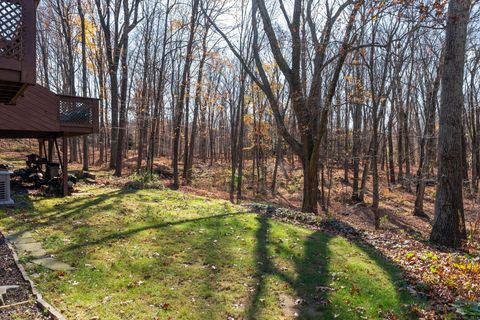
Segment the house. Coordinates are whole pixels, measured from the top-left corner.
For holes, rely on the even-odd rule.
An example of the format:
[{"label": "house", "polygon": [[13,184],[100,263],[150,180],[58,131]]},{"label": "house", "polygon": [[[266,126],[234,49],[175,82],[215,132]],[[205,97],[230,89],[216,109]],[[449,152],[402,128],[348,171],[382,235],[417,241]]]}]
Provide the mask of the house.
[{"label": "house", "polygon": [[[55,150],[61,163],[63,177],[67,177],[68,172],[67,165],[68,144],[66,138],[90,134],[98,132],[98,99],[56,94],[36,83],[36,9],[39,1],[33,0],[0,0],[0,139],[15,138],[33,138],[39,140],[40,150],[41,155],[49,161],[53,161],[53,154]],[[67,194],[67,179],[63,179],[64,183],[63,190]],[[57,142],[58,138],[62,139],[62,153]]]}]

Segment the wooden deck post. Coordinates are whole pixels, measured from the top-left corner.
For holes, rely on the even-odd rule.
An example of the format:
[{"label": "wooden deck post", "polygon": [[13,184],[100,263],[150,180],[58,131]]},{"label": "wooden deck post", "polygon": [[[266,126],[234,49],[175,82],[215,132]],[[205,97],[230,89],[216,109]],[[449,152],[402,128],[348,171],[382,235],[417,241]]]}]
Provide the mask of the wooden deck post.
[{"label": "wooden deck post", "polygon": [[58,144],[56,136],[53,141],[54,141],[55,146],[57,154],[58,160],[59,165],[63,166],[62,158]]},{"label": "wooden deck post", "polygon": [[43,145],[43,139],[38,139],[39,153],[39,157],[42,158],[43,156],[43,148],[42,143]]},{"label": "wooden deck post", "polygon": [[53,139],[48,139],[48,154],[47,158],[48,162],[53,162],[53,147],[54,149]]},{"label": "wooden deck post", "polygon": [[63,195],[64,197],[68,195],[68,167],[67,169],[68,163],[68,146],[67,139],[64,135],[62,138],[62,144],[63,154],[62,158],[63,162],[62,165],[63,185]]}]

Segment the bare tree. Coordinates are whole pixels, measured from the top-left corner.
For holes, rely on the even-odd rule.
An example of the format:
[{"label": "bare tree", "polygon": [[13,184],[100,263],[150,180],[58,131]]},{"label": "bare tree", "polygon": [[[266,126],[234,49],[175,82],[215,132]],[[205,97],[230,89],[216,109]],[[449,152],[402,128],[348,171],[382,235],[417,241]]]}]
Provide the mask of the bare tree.
[{"label": "bare tree", "polygon": [[[350,47],[353,42],[351,38],[357,14],[363,2],[350,0],[344,2],[335,10],[327,5],[327,18],[319,39],[317,35],[317,27],[311,15],[313,1],[308,1],[305,7],[303,1],[299,0],[294,1],[293,8],[293,14],[291,18],[287,15],[286,11],[282,9],[291,37],[290,65],[282,51],[278,37],[273,26],[270,14],[265,2],[261,0],[254,0],[252,6],[253,48],[253,53],[258,75],[252,69],[234,46],[225,33],[216,27],[217,32],[221,34],[254,82],[260,87],[267,97],[279,132],[301,160],[304,174],[303,197],[302,211],[318,212],[318,171],[320,147],[327,128],[328,117],[341,71]],[[260,16],[271,53],[280,69],[288,85],[292,108],[295,114],[300,138],[299,141],[287,127],[282,117],[278,99],[272,89],[269,78],[265,70],[260,51],[259,28],[258,16]],[[314,64],[308,94],[306,86],[301,77],[301,69],[302,49],[301,32],[300,24],[302,15],[306,17],[309,26],[313,44]],[[353,6],[346,24],[343,38],[334,59],[328,59],[327,55],[332,39],[332,31],[342,13],[350,6]],[[336,62],[324,95],[322,93],[321,84],[325,75],[325,70],[332,62]]]},{"label": "bare tree", "polygon": [[183,114],[187,86],[189,86],[190,70],[193,58],[193,45],[197,24],[199,4],[199,0],[192,0],[192,6],[189,27],[189,36],[185,56],[185,62],[180,86],[178,96],[175,103],[175,113],[173,137],[173,158],[172,162],[173,172],[173,182],[172,187],[177,190],[179,186],[179,174],[178,170],[179,148],[181,124]]},{"label": "bare tree", "polygon": [[467,29],[470,10],[470,0],[451,0],[449,4],[445,43],[445,53],[442,78],[442,88],[440,108],[440,127],[438,145],[438,182],[435,203],[435,218],[430,238],[434,243],[451,247],[459,247],[466,238],[466,232],[463,205],[462,135],[463,86]]},{"label": "bare tree", "polygon": [[[112,169],[116,167],[117,162],[122,163],[117,154],[119,144],[118,138],[119,134],[119,90],[118,71],[123,50],[127,55],[128,48],[125,48],[128,43],[128,34],[133,31],[140,21],[138,14],[139,5],[142,0],[134,0],[130,7],[128,0],[111,0],[95,0],[98,15],[101,27],[103,32],[108,66],[108,71],[110,78],[111,134],[110,149],[111,147],[110,166]],[[121,174],[121,168],[119,168],[116,174]],[[126,77],[123,81],[128,81]]]}]

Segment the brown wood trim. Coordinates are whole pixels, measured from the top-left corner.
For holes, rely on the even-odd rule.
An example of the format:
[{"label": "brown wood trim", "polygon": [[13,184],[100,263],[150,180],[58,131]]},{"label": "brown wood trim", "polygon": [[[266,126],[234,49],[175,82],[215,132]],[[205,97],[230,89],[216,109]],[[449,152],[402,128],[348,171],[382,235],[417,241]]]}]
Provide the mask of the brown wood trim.
[{"label": "brown wood trim", "polygon": [[23,95],[23,94],[25,90],[28,86],[28,84],[23,84],[23,85],[18,91],[15,96],[14,96],[10,102],[10,104],[15,104],[18,98],[22,95]]},{"label": "brown wood trim", "polygon": [[62,140],[63,158],[62,168],[63,182],[63,196],[67,196],[68,194],[68,145],[67,138],[63,136]]}]

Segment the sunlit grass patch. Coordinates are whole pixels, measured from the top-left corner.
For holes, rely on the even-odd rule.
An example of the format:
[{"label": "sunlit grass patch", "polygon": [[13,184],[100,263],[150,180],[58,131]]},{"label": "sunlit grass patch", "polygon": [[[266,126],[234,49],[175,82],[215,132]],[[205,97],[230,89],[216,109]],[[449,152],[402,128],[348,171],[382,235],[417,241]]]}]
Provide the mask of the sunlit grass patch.
[{"label": "sunlit grass patch", "polygon": [[31,204],[8,213],[4,209],[0,214],[1,230],[31,229],[36,238],[42,241],[45,248],[59,259],[74,266],[73,272],[53,272],[27,263],[29,272],[36,275],[35,282],[48,301],[62,309],[68,318],[88,319],[97,316],[103,319],[219,319],[236,318],[277,319],[298,317],[305,319],[383,318],[389,311],[403,319],[411,316],[406,305],[419,302],[401,289],[403,285],[398,270],[372,251],[341,238],[279,222],[247,212],[243,208],[224,201],[192,196],[169,190],[126,190],[83,186],[77,195],[66,198],[35,198]]}]

